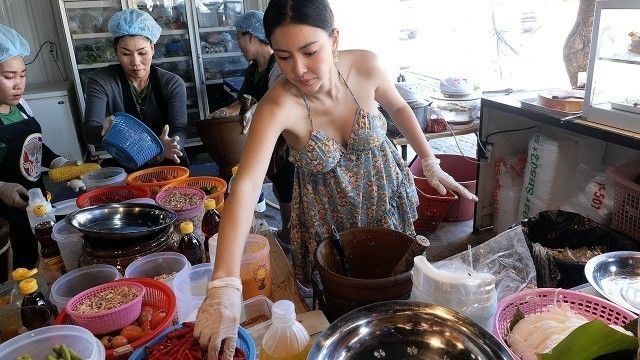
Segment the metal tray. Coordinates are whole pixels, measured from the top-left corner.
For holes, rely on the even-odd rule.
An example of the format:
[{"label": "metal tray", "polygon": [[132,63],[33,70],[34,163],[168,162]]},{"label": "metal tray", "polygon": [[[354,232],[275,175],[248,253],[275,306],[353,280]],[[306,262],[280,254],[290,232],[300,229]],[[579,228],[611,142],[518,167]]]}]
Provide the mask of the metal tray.
[{"label": "metal tray", "polygon": [[595,257],[589,260],[585,267],[585,275],[591,285],[603,296],[614,303],[635,313],[640,315],[640,252],[624,251],[606,253]]},{"label": "metal tray", "polygon": [[636,106],[633,106],[633,103],[636,102],[640,101],[640,100],[636,100],[638,101],[620,102],[610,102],[612,108],[615,109],[633,113],[640,114],[640,107]]}]

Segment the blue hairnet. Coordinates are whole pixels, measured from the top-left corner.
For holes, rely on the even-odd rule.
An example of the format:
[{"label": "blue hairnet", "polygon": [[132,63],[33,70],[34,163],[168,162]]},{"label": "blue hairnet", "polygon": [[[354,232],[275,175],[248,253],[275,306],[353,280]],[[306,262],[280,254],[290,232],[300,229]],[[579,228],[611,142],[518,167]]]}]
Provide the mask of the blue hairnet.
[{"label": "blue hairnet", "polygon": [[162,29],[150,15],[143,11],[135,9],[125,9],[113,15],[109,21],[108,25],[108,29],[114,38],[127,35],[138,35],[147,37],[154,43],[158,41]]},{"label": "blue hairnet", "polygon": [[30,49],[29,45],[25,39],[19,34],[14,30],[4,25],[0,24],[0,62],[2,62],[9,58],[16,56],[25,57],[30,53]]},{"label": "blue hairnet", "polygon": [[249,32],[257,38],[263,42],[268,43],[266,38],[265,33],[263,22],[263,18],[264,14],[258,11],[253,10],[245,13],[239,17],[237,19],[234,26],[238,32]]}]

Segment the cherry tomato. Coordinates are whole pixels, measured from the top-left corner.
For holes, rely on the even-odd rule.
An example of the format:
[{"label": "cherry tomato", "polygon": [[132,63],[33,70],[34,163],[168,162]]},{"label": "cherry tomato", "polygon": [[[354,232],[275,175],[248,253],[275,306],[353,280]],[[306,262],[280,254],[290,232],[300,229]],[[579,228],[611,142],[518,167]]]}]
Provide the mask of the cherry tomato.
[{"label": "cherry tomato", "polygon": [[127,325],[129,326],[125,326],[120,332],[120,335],[125,337],[127,339],[129,343],[136,341],[141,338],[143,334],[143,330],[141,327],[132,325]]},{"label": "cherry tomato", "polygon": [[155,312],[152,315],[150,323],[151,329],[156,329],[164,320],[167,314],[168,313],[164,310],[159,310]]},{"label": "cherry tomato", "polygon": [[148,311],[142,310],[137,320],[138,326],[142,327],[143,324],[148,323],[151,321],[153,311]]},{"label": "cherry tomato", "polygon": [[119,335],[112,338],[111,343],[113,349],[117,349],[118,348],[129,344],[129,342],[126,337]]},{"label": "cherry tomato", "polygon": [[146,305],[141,307],[141,313],[144,312],[152,313],[154,312],[154,308],[152,306]]},{"label": "cherry tomato", "polygon": [[112,348],[112,344],[111,343],[113,338],[114,337],[106,335],[108,336],[103,336],[100,340],[106,350],[110,350]]}]

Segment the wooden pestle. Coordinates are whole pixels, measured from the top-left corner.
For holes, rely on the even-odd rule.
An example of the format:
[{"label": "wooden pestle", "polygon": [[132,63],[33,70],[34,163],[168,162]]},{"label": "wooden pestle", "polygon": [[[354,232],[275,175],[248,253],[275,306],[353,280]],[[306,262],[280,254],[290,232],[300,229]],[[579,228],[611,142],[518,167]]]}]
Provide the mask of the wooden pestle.
[{"label": "wooden pestle", "polygon": [[419,255],[423,255],[428,245],[428,239],[424,238],[424,240],[418,239],[419,235],[411,244],[409,248],[401,260],[397,264],[391,272],[389,277],[391,277],[402,274],[408,271],[413,267],[413,263],[414,257]]}]

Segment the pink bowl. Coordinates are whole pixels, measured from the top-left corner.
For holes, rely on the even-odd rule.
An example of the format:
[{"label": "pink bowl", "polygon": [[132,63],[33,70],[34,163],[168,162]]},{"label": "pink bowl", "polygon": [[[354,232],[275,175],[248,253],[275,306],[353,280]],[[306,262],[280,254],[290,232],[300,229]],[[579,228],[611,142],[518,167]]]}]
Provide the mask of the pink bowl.
[{"label": "pink bowl", "polygon": [[[91,288],[80,293],[72,298],[66,305],[66,311],[76,324],[87,329],[95,335],[100,335],[109,333],[121,329],[135,321],[140,314],[142,306],[142,302],[145,291],[145,287],[137,282],[123,281],[111,282]],[[118,288],[124,286],[135,289],[139,292],[135,299],[116,308],[95,313],[88,314],[76,312],[74,308],[81,302],[107,290]]]}]

